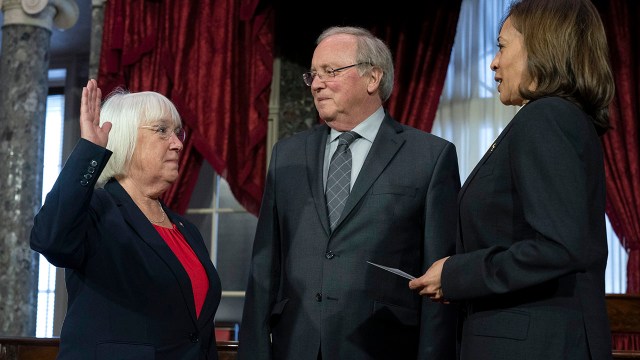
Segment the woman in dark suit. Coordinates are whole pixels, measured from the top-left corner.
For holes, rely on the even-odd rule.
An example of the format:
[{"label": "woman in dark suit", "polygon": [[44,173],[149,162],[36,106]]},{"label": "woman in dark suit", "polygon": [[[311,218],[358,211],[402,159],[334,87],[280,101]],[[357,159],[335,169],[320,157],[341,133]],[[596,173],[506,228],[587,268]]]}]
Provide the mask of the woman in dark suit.
[{"label": "woman in dark suit", "polygon": [[178,177],[178,155],[182,149],[185,134],[175,107],[166,97],[154,92],[130,93],[118,92],[109,97],[100,111],[101,94],[94,79],[83,89],[80,118],[81,138],[66,163],[43,206],[35,218],[31,236],[31,247],[42,254],[54,265],[66,268],[66,282],[68,293],[68,308],[62,331],[58,359],[195,359],[217,359],[214,325],[214,316],[221,297],[220,281],[201,236],[195,226],[163,206],[159,198]]},{"label": "woman in dark suit", "polygon": [[599,136],[608,129],[608,106],[613,97],[614,87],[603,26],[596,10],[589,0],[523,0],[511,6],[498,38],[499,51],[491,64],[502,104],[524,106],[502,132],[470,175],[459,194],[459,216],[457,254],[435,262],[423,276],[410,282],[410,287],[436,301],[461,302],[464,313],[460,334],[462,359],[611,359],[610,334],[604,299],[604,276],[607,254],[605,227],[605,187],[603,155]]}]

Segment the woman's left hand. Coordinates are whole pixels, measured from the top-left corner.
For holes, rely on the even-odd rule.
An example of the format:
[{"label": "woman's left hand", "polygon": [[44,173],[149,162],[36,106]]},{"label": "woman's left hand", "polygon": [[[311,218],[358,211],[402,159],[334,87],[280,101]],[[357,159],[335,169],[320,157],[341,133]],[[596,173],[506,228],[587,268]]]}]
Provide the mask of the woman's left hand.
[{"label": "woman's left hand", "polygon": [[98,88],[96,80],[90,79],[87,84],[87,86],[83,88],[81,101],[80,120],[80,124],[81,138],[90,141],[99,146],[106,147],[108,142],[108,136],[112,126],[111,122],[106,122],[100,127],[100,116],[101,90]]},{"label": "woman's left hand", "polygon": [[432,301],[448,303],[444,298],[441,285],[441,278],[443,266],[445,262],[449,257],[445,257],[433,263],[424,275],[409,282],[409,288],[413,290],[418,290],[420,295],[429,297]]}]

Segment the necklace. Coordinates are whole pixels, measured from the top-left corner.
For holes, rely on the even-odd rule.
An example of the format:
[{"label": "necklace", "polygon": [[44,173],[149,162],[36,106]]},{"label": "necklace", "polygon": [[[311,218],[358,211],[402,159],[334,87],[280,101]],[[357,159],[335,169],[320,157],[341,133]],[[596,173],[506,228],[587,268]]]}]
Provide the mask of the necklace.
[{"label": "necklace", "polygon": [[163,222],[164,222],[165,218],[166,218],[166,214],[163,209],[159,201],[158,200],[158,205],[162,213],[162,216],[160,220],[156,221],[152,220],[151,218],[147,216],[148,220],[153,224],[159,224]]}]

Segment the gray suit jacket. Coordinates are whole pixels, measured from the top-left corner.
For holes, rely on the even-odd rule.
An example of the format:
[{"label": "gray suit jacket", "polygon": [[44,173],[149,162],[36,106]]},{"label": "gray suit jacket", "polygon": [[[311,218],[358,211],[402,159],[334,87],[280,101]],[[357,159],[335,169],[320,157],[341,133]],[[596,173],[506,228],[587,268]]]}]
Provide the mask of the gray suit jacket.
[{"label": "gray suit jacket", "polygon": [[607,245],[605,231],[605,190],[603,156],[600,140],[589,117],[575,105],[561,98],[553,97],[535,100],[522,108],[496,140],[493,150],[488,152],[468,178],[459,195],[460,222],[457,251],[461,254],[450,257],[443,267],[442,282],[445,298],[466,301],[467,316],[462,327],[461,358],[477,360],[488,359],[611,359],[611,339],[605,306],[604,274],[607,257]]},{"label": "gray suit jacket", "polygon": [[351,192],[336,229],[332,233],[329,226],[322,178],[325,149],[329,128],[323,125],[280,141],[273,149],[254,245],[252,263],[240,333],[239,359],[316,359],[320,349],[324,359],[452,359],[455,355],[455,309],[451,306],[432,303],[408,289],[408,280],[369,265],[366,260],[398,268],[417,276],[422,275],[433,261],[454,253],[456,196],[460,186],[455,146],[433,135],[399,124],[387,115],[383,122]]}]

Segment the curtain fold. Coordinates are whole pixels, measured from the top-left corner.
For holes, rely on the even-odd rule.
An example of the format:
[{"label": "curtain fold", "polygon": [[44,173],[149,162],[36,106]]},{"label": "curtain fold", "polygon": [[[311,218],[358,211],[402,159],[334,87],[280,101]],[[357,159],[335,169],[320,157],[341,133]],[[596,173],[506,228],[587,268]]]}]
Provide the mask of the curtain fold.
[{"label": "curtain fold", "polygon": [[415,9],[404,8],[404,13],[392,21],[373,26],[371,31],[387,43],[394,57],[395,77],[394,91],[385,106],[393,117],[406,124],[424,131],[430,132],[432,128],[444,84],[456,30],[462,0],[455,0],[446,2],[430,3],[426,9],[419,7]]},{"label": "curtain fold", "polygon": [[154,1],[148,0],[110,0],[106,5],[99,77],[99,84],[106,95],[116,87],[123,87],[134,92],[150,90],[164,94],[174,102],[183,119],[187,137],[180,163],[180,177],[164,195],[163,200],[173,209],[181,213],[186,211],[203,159],[207,160],[218,174],[226,179],[235,197],[249,212],[257,214],[264,182],[268,104],[273,58],[273,19],[271,6],[258,0],[181,1],[177,0]]},{"label": "curtain fold", "polygon": [[640,336],[636,333],[616,333],[612,335],[612,348],[615,350],[636,350],[640,349]]},{"label": "curtain fold", "polygon": [[[105,94],[119,86],[134,91],[153,90],[164,94],[176,104],[188,133],[180,163],[181,175],[162,200],[178,212],[186,211],[203,159],[208,161],[217,173],[227,180],[235,198],[251,213],[258,214],[264,184],[268,107],[274,52],[274,13],[272,1],[266,0],[165,1],[139,0],[133,1],[113,0],[106,3],[99,83]],[[388,43],[394,56],[396,71],[396,88],[386,106],[394,117],[407,124],[426,131],[431,130],[445,78],[459,13],[461,0],[401,10],[394,16],[371,19],[354,10],[354,18],[362,19],[374,33]]]},{"label": "curtain fold", "polygon": [[637,21],[640,17],[640,3],[636,1],[618,0],[593,0],[601,14],[607,34],[610,51],[610,56],[616,87],[616,95],[610,107],[610,122],[613,128],[603,138],[605,161],[607,200],[607,213],[612,225],[622,244],[629,254],[627,266],[627,293],[640,294],[640,151],[638,125],[640,121],[640,69],[637,65],[640,61],[640,26]]},{"label": "curtain fold", "polygon": [[432,132],[456,144],[459,163],[460,177],[463,182],[502,130],[518,111],[519,107],[505,105],[500,102],[494,75],[490,68],[490,64],[497,50],[496,43],[502,19],[510,3],[509,0],[466,0],[462,2],[453,48],[442,94]]}]

